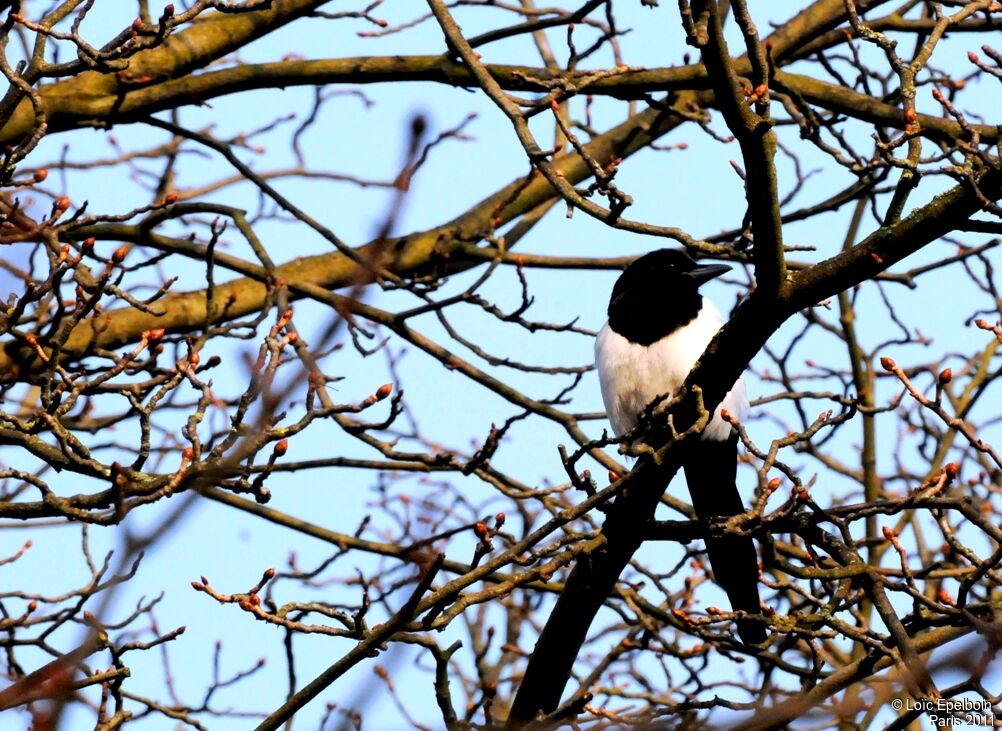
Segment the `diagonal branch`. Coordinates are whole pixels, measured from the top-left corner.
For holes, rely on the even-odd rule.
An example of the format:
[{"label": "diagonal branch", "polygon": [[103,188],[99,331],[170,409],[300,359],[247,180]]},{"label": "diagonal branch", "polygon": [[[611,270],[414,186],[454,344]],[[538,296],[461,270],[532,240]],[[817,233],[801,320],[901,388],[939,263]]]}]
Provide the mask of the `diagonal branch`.
[{"label": "diagonal branch", "polygon": [[[972,180],[956,186],[894,225],[879,229],[854,248],[799,273],[783,297],[766,298],[756,289],[736,310],[732,318],[710,344],[683,386],[687,397],[669,412],[679,432],[695,423],[700,410],[692,391],[695,385],[701,388],[703,409],[711,413],[765,342],[789,317],[827,297],[869,279],[933,241],[983,209],[985,200],[1002,199],[1002,169],[989,169],[974,184]],[[645,527],[651,523],[659,496],[684,460],[686,441],[668,443],[660,466],[648,458],[640,461],[631,474],[631,491],[621,494],[610,509],[594,552],[579,558],[537,642],[516,695],[507,724],[508,729],[522,728],[540,713],[551,713],[557,706],[591,622],[641,542]],[[922,642],[915,642],[916,651],[921,651]]]},{"label": "diagonal branch", "polygon": [[403,607],[386,622],[377,626],[350,651],[295,694],[256,727],[257,731],[274,731],[291,719],[295,713],[327,688],[346,672],[359,663],[378,655],[384,643],[393,638],[395,634],[413,618],[417,610],[422,596],[428,591],[441,568],[446,555],[439,553],[431,565],[425,569],[416,586]]},{"label": "diagonal branch", "polygon": [[1002,195],[1002,167],[986,170],[979,178],[968,180],[946,191],[895,224],[878,229],[859,244],[796,274],[791,283],[790,303],[797,309],[809,307],[853,286],[859,282],[871,279],[919,249],[961,227],[963,223],[984,209],[986,201],[997,201]]},{"label": "diagonal branch", "polygon": [[[436,228],[395,239],[389,242],[387,268],[399,276],[417,276],[442,265],[444,255],[457,254],[448,264],[453,271],[484,263],[481,257],[462,257],[461,248],[487,233],[523,215],[557,195],[546,179],[538,176],[527,181],[521,177],[475,205],[460,216]],[[207,316],[206,289],[166,296],[156,304],[162,314],[157,315],[129,308],[110,311],[80,323],[65,342],[62,352],[70,356],[80,356],[94,348],[113,349],[133,341],[149,328],[163,328],[168,332],[187,332],[205,325]],[[671,112],[647,109],[585,144],[584,151],[593,160],[605,165],[615,157],[627,158],[685,121]],[[275,267],[275,276],[292,283],[300,283],[334,290],[358,281],[359,265],[340,252],[332,252],[298,259]],[[255,278],[246,277],[215,286],[211,309],[218,318],[235,319],[260,310],[266,299],[267,287]],[[91,235],[157,246],[159,237],[148,223],[129,226],[100,224],[73,232],[80,240]],[[589,178],[593,169],[579,154],[568,154],[553,163],[554,171],[572,184]],[[0,353],[0,373],[10,373],[29,356],[15,343],[7,343]],[[358,252],[365,261],[372,243],[358,248]],[[164,238],[164,246],[174,247],[178,242]]]}]

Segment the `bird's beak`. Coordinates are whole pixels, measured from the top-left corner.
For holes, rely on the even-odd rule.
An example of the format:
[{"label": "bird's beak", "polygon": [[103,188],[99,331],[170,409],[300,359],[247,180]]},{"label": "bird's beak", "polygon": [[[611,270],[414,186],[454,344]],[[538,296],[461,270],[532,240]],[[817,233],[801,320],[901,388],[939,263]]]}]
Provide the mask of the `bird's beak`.
[{"label": "bird's beak", "polygon": [[714,264],[695,267],[684,275],[692,281],[698,286],[706,282],[723,274],[731,269],[729,266],[720,264]]}]

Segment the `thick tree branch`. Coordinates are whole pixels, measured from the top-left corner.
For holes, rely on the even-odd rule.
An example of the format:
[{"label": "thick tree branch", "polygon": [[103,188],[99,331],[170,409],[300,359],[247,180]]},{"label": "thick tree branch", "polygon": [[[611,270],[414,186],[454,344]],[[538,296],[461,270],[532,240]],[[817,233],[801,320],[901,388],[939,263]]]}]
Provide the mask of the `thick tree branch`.
[{"label": "thick tree branch", "polygon": [[[467,88],[477,84],[466,66],[445,56],[396,56],[317,60],[294,60],[257,64],[244,64],[191,76],[190,71],[202,67],[238,46],[242,38],[257,37],[306,13],[321,1],[277,3],[273,10],[237,15],[217,14],[170,38],[165,45],[136,55],[129,73],[137,79],[156,67],[155,81],[140,84],[120,81],[114,75],[89,72],[76,78],[39,88],[39,97],[47,117],[49,133],[93,125],[97,120],[106,125],[126,122],[182,104],[204,102],[223,95],[264,88],[345,83],[359,84],[402,81],[430,81]],[[610,95],[632,98],[660,91],[703,90],[711,86],[703,65],[648,69],[630,67],[604,72],[581,70],[556,72],[544,67],[483,64],[493,78],[504,90],[550,92],[556,83],[572,94]],[[777,71],[776,76],[783,86],[818,106],[869,121],[901,129],[906,126],[903,110],[863,94],[809,77]],[[773,60],[778,67],[799,57],[794,52],[823,33],[827,43],[811,52],[846,41],[843,34],[826,32],[846,20],[843,0],[819,0],[768,36]],[[937,138],[961,138],[965,133],[954,120],[919,114],[918,120],[923,134]],[[14,140],[32,130],[32,106],[24,101],[10,121],[0,129],[0,141]],[[1000,139],[996,125],[973,125],[985,143]],[[734,60],[734,74],[747,77],[752,71],[747,56]],[[861,10],[883,4],[884,0],[856,4]]]},{"label": "thick tree branch", "polygon": [[[77,91],[55,93],[56,86],[43,87],[40,92],[48,117],[50,133],[94,125],[95,120],[107,125],[125,123],[184,104],[203,103],[219,97],[240,92],[279,87],[430,81],[466,89],[477,85],[467,68],[442,56],[391,56],[319,60],[297,60],[241,65],[123,91],[121,96],[82,90],[80,99],[73,96]],[[584,94],[638,99],[648,93],[709,89],[710,83],[701,65],[650,69],[629,67],[609,72],[582,70],[555,72],[544,67],[483,64],[494,80],[506,91],[549,93],[555,84],[564,87],[567,95]],[[897,129],[904,129],[907,125],[902,108],[847,88],[808,76],[776,69],[773,80],[779,89],[796,94],[822,109]],[[955,120],[921,113],[916,116],[921,134],[935,140],[963,139],[967,133]],[[997,125],[971,124],[985,143],[996,143],[1000,137]],[[15,120],[0,129],[0,141],[13,140],[28,130]],[[740,58],[734,62],[738,75],[750,73],[750,66]]]},{"label": "thick tree branch", "polygon": [[923,247],[956,229],[973,216],[983,210],[985,200],[996,201],[1002,198],[1002,169],[987,169],[978,177],[950,188],[893,225],[879,229],[857,245],[794,275],[791,288],[790,301],[795,310],[810,307],[860,282],[869,280]]},{"label": "thick tree branch", "polygon": [[[168,37],[160,46],[139,53],[129,60],[129,72],[123,75],[88,71],[67,80],[42,87],[39,92],[52,131],[92,124],[99,120],[114,121],[122,104],[132,90],[147,85],[158,88],[164,81],[188,74],[207,65],[282,26],[306,15],[324,4],[329,0],[273,0],[270,9],[241,13],[212,13],[201,17],[186,30]],[[31,133],[35,123],[35,114],[30,100],[24,99],[0,130],[0,141],[8,141]]]},{"label": "thick tree branch", "polygon": [[778,184],[774,162],[777,144],[769,111],[768,87],[769,75],[765,53],[743,2],[738,2],[733,10],[745,37],[752,70],[752,86],[743,88],[727,47],[716,2],[693,2],[693,13],[707,18],[704,41],[701,33],[690,37],[689,42],[699,47],[703,61],[714,87],[716,106],[720,109],[729,128],[739,142],[745,166],[745,191],[753,238],[756,286],[769,295],[777,294],[785,284],[786,276]]}]

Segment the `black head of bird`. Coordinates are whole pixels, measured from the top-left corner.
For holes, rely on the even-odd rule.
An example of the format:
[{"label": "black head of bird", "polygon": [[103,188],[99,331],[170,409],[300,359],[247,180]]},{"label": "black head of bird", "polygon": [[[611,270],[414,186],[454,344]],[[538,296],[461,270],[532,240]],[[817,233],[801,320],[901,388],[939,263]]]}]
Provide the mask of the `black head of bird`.
[{"label": "black head of bird", "polygon": [[649,345],[696,318],[702,306],[702,298],[698,290],[702,284],[729,271],[730,267],[719,264],[701,265],[681,250],[660,249],[641,256],[628,265],[614,285],[608,308],[609,325],[618,333],[635,343]]}]

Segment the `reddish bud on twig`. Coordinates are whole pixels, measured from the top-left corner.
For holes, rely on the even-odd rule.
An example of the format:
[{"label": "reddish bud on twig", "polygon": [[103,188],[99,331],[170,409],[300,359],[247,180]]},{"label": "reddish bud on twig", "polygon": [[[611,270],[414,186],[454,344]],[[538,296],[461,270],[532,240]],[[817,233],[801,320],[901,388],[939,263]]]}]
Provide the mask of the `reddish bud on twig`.
[{"label": "reddish bud on twig", "polygon": [[192,447],[186,447],[182,452],[182,460],[185,462],[189,462],[193,460],[194,456],[194,451]]},{"label": "reddish bud on twig", "polygon": [[755,87],[749,97],[749,102],[757,102],[763,100],[767,95],[769,90],[767,84],[760,84]]},{"label": "reddish bud on twig", "polygon": [[474,524],[474,531],[478,538],[482,540],[487,539],[489,532],[486,524],[481,521],[479,521]]},{"label": "reddish bud on twig", "polygon": [[896,538],[898,534],[895,530],[888,526],[885,526],[881,529],[886,540],[892,540]]},{"label": "reddish bud on twig", "polygon": [[56,212],[61,214],[67,210],[70,206],[70,201],[68,197],[63,196],[54,201],[54,208]]},{"label": "reddish bud on twig", "polygon": [[165,332],[164,328],[154,328],[143,332],[142,337],[150,343],[155,343],[163,339]]},{"label": "reddish bud on twig", "polygon": [[781,479],[777,477],[771,479],[767,485],[767,491],[771,493],[777,490],[781,485]]},{"label": "reddish bud on twig", "polygon": [[944,467],[944,471],[948,479],[954,479],[959,473],[960,467],[959,463],[955,462],[949,462]]},{"label": "reddish bud on twig", "polygon": [[176,203],[179,198],[179,194],[175,192],[171,192],[165,195],[164,202],[165,204],[170,205]]},{"label": "reddish bud on twig", "polygon": [[610,470],[608,473],[608,478],[611,483],[615,483],[620,479],[620,475],[615,472]]},{"label": "reddish bud on twig", "polygon": [[142,29],[143,23],[141,18],[137,18],[132,22],[132,27],[133,31],[138,31]]},{"label": "reddish bud on twig", "polygon": [[915,109],[912,107],[907,107],[904,112],[904,118],[906,123],[910,124],[914,122],[917,115]]},{"label": "reddish bud on twig", "polygon": [[39,359],[46,363],[49,363],[49,356],[44,351],[37,341],[36,335],[30,333],[25,336],[25,340],[29,346],[34,350]]},{"label": "reddish bud on twig", "polygon": [[506,520],[506,516],[504,512],[498,512],[495,516],[496,529],[502,527]]},{"label": "reddish bud on twig", "polygon": [[377,400],[382,400],[388,397],[392,392],[393,388],[392,384],[386,383],[388,384],[384,384],[377,389],[375,393]]},{"label": "reddish bud on twig", "polygon": [[121,264],[126,257],[128,252],[128,247],[122,246],[114,251],[111,258],[113,263],[117,264]]},{"label": "reddish bud on twig", "polygon": [[35,172],[33,178],[36,183],[44,181],[48,177],[48,172],[46,168],[41,168]]},{"label": "reddish bud on twig", "polygon": [[275,443],[273,451],[274,454],[279,457],[285,455],[288,449],[288,439],[282,439]]},{"label": "reddish bud on twig", "polygon": [[892,358],[884,356],[880,360],[880,364],[885,370],[889,372],[893,372],[896,368],[896,362]]},{"label": "reddish bud on twig", "polygon": [[952,368],[945,368],[939,373],[938,378],[938,383],[942,386],[949,384],[952,380]]},{"label": "reddish bud on twig", "polygon": [[169,16],[174,14],[175,10],[173,3],[170,3],[164,6],[163,14]]}]

